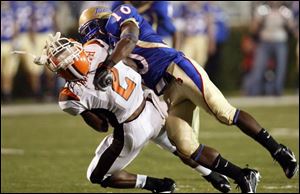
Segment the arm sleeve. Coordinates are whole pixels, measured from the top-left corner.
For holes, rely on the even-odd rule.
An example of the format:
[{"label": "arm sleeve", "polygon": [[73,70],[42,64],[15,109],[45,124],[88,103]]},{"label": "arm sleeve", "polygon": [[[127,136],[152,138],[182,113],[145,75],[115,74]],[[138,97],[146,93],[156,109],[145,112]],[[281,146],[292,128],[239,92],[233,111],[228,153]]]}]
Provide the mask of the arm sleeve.
[{"label": "arm sleeve", "polygon": [[84,107],[80,102],[81,101],[70,100],[68,101],[60,101],[59,104],[60,108],[65,112],[66,112],[71,115],[75,116],[80,114],[84,111],[88,109]]},{"label": "arm sleeve", "polygon": [[113,35],[113,36],[120,37],[121,31],[121,26],[126,22],[130,21],[136,24],[139,29],[139,23],[140,17],[136,9],[132,5],[128,4],[124,4],[119,6],[113,11],[113,12],[108,21],[106,26],[107,32]]}]

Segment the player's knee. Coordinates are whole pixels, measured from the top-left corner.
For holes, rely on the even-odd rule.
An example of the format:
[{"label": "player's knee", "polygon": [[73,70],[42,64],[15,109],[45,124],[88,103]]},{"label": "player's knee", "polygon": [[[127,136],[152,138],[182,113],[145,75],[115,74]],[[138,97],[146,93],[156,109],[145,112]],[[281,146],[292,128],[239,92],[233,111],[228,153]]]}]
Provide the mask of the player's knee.
[{"label": "player's knee", "polygon": [[104,188],[108,187],[110,185],[111,181],[111,176],[108,176],[104,178],[100,183],[100,185]]},{"label": "player's knee", "polygon": [[98,184],[102,186],[104,188],[108,187],[108,186],[110,182],[111,177],[110,175],[104,176],[100,176],[95,173],[92,173],[88,178],[90,182],[94,184]]},{"label": "player's knee", "polygon": [[194,145],[190,142],[186,142],[182,144],[181,144],[177,146],[176,145],[177,150],[181,153],[184,158],[190,158],[190,157],[196,150],[198,146],[196,145]]},{"label": "player's knee", "polygon": [[90,178],[89,176],[89,181],[94,184],[100,184],[101,182],[97,177],[91,176]]},{"label": "player's knee", "polygon": [[104,175],[100,175],[99,173],[96,173],[95,168],[94,169],[92,165],[90,165],[87,171],[87,175],[86,173],[87,178],[91,183],[96,184],[101,184],[102,181],[104,177]]},{"label": "player's knee", "polygon": [[192,159],[191,161],[191,157],[187,157],[180,153],[181,152],[175,151],[174,154],[179,157],[181,161],[185,164],[190,166],[190,167],[194,168],[198,166],[197,162],[196,164]]},{"label": "player's knee", "polygon": [[219,121],[224,124],[229,125],[235,124],[234,123],[234,119],[236,111],[236,109],[232,107],[228,107],[230,108],[224,109],[223,110],[216,113],[216,116]]},{"label": "player's knee", "polygon": [[217,115],[217,119],[222,123],[227,125],[231,125],[233,123],[231,122],[230,121],[225,115]]},{"label": "player's knee", "polygon": [[100,184],[103,178],[103,177],[98,176],[94,173],[92,173],[86,177],[88,178],[88,179],[91,183],[96,184]]}]

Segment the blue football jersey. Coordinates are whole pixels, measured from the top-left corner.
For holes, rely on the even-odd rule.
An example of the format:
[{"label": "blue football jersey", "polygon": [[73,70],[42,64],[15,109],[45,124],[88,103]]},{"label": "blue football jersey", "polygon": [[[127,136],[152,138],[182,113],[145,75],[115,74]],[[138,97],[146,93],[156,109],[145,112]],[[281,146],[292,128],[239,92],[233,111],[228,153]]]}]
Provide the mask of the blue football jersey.
[{"label": "blue football jersey", "polygon": [[115,46],[120,39],[121,31],[121,25],[128,21],[132,21],[137,25],[140,30],[139,39],[136,46],[132,52],[128,57],[132,59],[138,64],[139,71],[142,76],[145,85],[154,90],[156,85],[164,75],[167,68],[173,61],[183,55],[182,53],[168,46],[163,42],[161,37],[153,30],[151,26],[137,11],[132,5],[128,4],[124,4],[116,8],[113,12],[108,21],[106,25],[106,29],[109,35],[109,39],[111,46]]},{"label": "blue football jersey", "polygon": [[144,15],[146,15],[150,18],[149,19],[150,24],[156,23],[158,25],[157,26],[156,30],[159,35],[164,37],[167,36],[173,35],[176,31],[176,29],[170,16],[169,9],[169,3],[166,1],[154,1],[150,9],[146,11],[143,15],[145,17]]},{"label": "blue football jersey", "polygon": [[229,27],[227,21],[228,17],[224,11],[218,6],[214,4],[209,3],[205,2],[207,3],[204,3],[203,8],[206,12],[213,15],[214,17],[215,36],[216,40],[218,43],[222,43],[226,41],[228,39],[229,33]]}]

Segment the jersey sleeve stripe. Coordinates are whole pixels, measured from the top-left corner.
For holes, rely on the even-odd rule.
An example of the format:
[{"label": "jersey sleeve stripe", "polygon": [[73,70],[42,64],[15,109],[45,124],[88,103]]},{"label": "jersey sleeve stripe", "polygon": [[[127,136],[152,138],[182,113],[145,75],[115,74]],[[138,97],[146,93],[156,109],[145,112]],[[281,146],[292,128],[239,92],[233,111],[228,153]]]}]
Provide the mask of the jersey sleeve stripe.
[{"label": "jersey sleeve stripe", "polygon": [[125,20],[120,24],[121,27],[124,23],[129,22],[133,22],[139,29],[139,24],[136,20],[135,18],[129,18]]},{"label": "jersey sleeve stripe", "polygon": [[167,45],[162,43],[149,42],[138,40],[137,44],[135,44],[139,47],[144,48],[171,48]]},{"label": "jersey sleeve stripe", "polygon": [[59,95],[59,101],[66,101],[71,100],[80,101],[79,97],[76,95],[71,91],[67,88],[66,87],[62,89]]}]

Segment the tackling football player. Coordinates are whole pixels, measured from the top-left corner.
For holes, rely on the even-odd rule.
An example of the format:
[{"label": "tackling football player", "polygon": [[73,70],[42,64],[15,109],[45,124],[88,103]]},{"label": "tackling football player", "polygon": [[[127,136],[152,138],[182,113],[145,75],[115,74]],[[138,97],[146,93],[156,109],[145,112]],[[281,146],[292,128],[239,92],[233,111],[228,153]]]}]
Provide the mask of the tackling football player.
[{"label": "tackling football player", "polygon": [[146,21],[137,11],[134,7],[128,4],[124,4],[112,11],[105,7],[95,7],[84,10],[79,19],[79,31],[86,41],[95,38],[104,38],[113,48],[111,55],[106,59],[102,65],[97,68],[94,79],[94,84],[97,90],[106,87],[111,84],[110,75],[110,70],[116,63],[129,57],[137,63],[138,70],[146,86],[152,89],[159,95],[164,94],[164,98],[169,105],[169,115],[166,121],[166,130],[171,141],[175,144],[178,151],[185,156],[204,166],[234,179],[242,180],[246,177],[248,185],[241,190],[247,192],[255,191],[258,174],[255,170],[248,170],[241,178],[242,170],[224,159],[219,153],[205,145],[199,144],[193,133],[190,126],[192,118],[192,111],[196,106],[200,106],[222,123],[228,125],[235,125],[243,132],[259,143],[270,152],[271,156],[280,164],[287,178],[292,178],[298,170],[298,165],[295,157],[292,151],[284,145],[280,144],[248,113],[234,107],[230,104],[219,90],[210,80],[203,68],[193,60],[188,58],[181,52],[167,46]]}]

